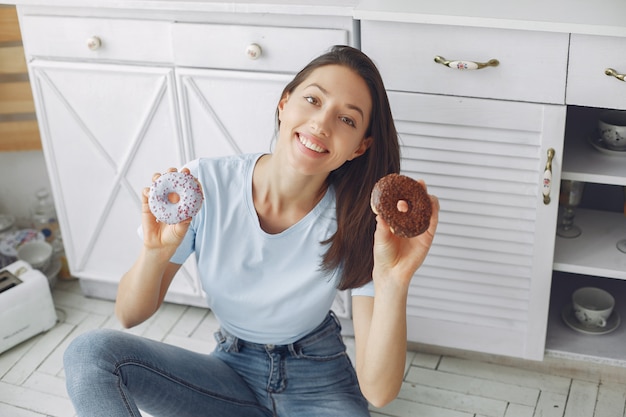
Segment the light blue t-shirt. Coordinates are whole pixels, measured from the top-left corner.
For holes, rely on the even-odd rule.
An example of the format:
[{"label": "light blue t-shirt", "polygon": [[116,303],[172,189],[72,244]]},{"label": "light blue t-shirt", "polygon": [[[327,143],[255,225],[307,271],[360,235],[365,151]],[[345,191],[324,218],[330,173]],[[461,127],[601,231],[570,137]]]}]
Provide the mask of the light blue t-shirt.
[{"label": "light blue t-shirt", "polygon": [[260,154],[194,160],[186,166],[201,183],[205,200],[200,212],[192,220],[189,231],[171,261],[181,265],[195,250],[200,278],[210,307],[226,331],[246,341],[267,344],[286,344],[294,342],[307,334],[320,324],[328,313],[337,291],[339,270],[328,274],[320,270],[321,259],[328,246],[319,244],[330,237],[336,230],[335,198],[332,186],[313,210],[297,223],[281,233],[269,234],[261,229],[252,198],[252,173]]}]

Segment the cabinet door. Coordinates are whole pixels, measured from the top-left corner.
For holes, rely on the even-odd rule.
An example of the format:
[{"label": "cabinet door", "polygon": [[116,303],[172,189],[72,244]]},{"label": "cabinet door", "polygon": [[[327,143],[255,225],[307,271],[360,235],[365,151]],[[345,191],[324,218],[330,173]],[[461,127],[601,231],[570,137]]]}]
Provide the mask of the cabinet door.
[{"label": "cabinet door", "polygon": [[217,70],[210,70],[182,68],[176,70],[182,110],[183,130],[189,158],[225,156],[239,153],[270,152],[270,148],[275,136],[275,112],[283,88],[291,79],[293,75]]},{"label": "cabinet door", "polygon": [[[402,142],[402,169],[407,175],[425,179],[430,192],[440,197],[441,213],[437,235],[429,256],[412,281],[408,308],[410,341],[532,359],[543,358],[548,312],[558,199],[558,190],[566,110],[563,106],[390,92],[393,112]],[[549,147],[554,149],[551,201],[544,205],[542,183]]]},{"label": "cabinet door", "polygon": [[[131,266],[141,247],[141,240],[137,235],[141,209],[140,192],[149,182],[152,174],[183,163],[184,155],[176,108],[173,70],[168,68],[146,68],[130,66],[57,62],[35,60],[30,64],[31,75],[44,148],[71,272],[82,279],[83,289],[90,295],[112,298],[115,294],[115,285],[104,286],[99,284],[116,284],[123,273]],[[190,274],[183,269],[173,284],[170,297],[202,300],[199,287]],[[90,290],[90,283],[97,289]]]}]

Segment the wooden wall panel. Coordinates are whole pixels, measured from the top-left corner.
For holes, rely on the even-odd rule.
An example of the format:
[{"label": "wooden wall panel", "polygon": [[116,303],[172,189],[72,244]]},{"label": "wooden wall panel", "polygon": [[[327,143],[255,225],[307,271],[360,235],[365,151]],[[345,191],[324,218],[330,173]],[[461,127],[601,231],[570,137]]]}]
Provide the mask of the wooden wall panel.
[{"label": "wooden wall panel", "polygon": [[17,42],[21,41],[21,36],[17,16],[16,10],[14,6],[0,5],[0,42]]},{"label": "wooden wall panel", "polygon": [[22,46],[3,46],[0,43],[0,74],[23,74],[27,72],[27,68],[24,55],[24,51]]},{"label": "wooden wall panel", "polygon": [[14,82],[10,82],[0,83],[0,115],[4,115],[20,113],[35,113],[34,105],[30,83],[27,81],[18,81]]},{"label": "wooden wall panel", "polygon": [[14,6],[0,5],[0,151],[41,150],[41,144],[40,135],[36,118],[31,88],[28,79],[28,71],[21,39],[16,9]]}]

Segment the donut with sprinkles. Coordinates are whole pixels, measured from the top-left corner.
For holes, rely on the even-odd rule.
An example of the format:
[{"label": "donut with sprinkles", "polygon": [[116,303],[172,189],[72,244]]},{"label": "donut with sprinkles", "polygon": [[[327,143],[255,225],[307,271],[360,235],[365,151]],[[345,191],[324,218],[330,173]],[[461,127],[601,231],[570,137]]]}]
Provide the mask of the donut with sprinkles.
[{"label": "donut with sprinkles", "polygon": [[148,198],[149,208],[158,221],[168,224],[176,224],[195,216],[199,211],[203,202],[203,195],[200,185],[192,175],[186,172],[167,172],[157,178],[151,185]]}]

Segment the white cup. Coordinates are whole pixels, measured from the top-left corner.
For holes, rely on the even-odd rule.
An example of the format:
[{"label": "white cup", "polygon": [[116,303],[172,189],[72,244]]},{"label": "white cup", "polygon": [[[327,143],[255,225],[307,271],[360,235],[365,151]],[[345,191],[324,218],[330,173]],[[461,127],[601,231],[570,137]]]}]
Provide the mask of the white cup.
[{"label": "white cup", "polygon": [[53,249],[51,245],[44,241],[31,241],[24,243],[17,248],[17,258],[28,263],[35,269],[44,270],[49,266],[51,260]]},{"label": "white cup", "polygon": [[600,135],[608,148],[614,150],[622,151],[626,150],[626,111],[614,110],[608,110],[601,113],[598,122],[598,127]]},{"label": "white cup", "polygon": [[578,289],[573,293],[572,298],[573,307],[576,318],[582,324],[589,327],[606,327],[607,321],[613,310],[615,303],[614,297],[609,293],[599,288],[591,287],[583,287]]}]

